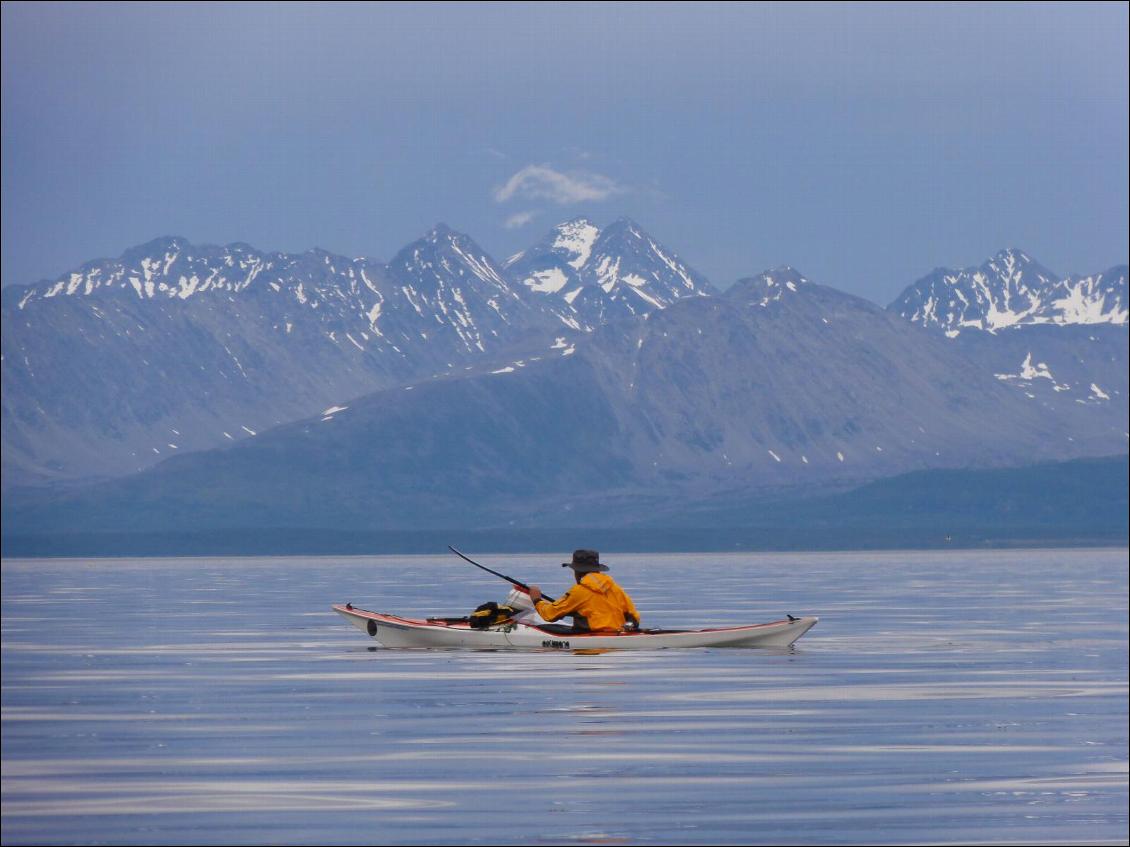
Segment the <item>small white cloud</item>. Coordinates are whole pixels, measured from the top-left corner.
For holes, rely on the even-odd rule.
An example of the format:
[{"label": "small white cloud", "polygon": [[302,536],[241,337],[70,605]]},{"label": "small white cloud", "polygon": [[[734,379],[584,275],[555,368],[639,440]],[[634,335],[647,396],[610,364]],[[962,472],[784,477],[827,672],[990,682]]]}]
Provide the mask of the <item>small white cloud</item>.
[{"label": "small white cloud", "polygon": [[503,226],[508,229],[514,229],[522,227],[529,223],[537,216],[537,212],[531,211],[523,211],[514,214],[507,218]]},{"label": "small white cloud", "polygon": [[510,177],[504,185],[495,189],[494,199],[500,203],[516,198],[536,200],[547,200],[562,205],[580,202],[600,201],[617,194],[624,193],[626,189],[607,176],[591,172],[575,170],[565,173],[546,165],[528,165]]}]

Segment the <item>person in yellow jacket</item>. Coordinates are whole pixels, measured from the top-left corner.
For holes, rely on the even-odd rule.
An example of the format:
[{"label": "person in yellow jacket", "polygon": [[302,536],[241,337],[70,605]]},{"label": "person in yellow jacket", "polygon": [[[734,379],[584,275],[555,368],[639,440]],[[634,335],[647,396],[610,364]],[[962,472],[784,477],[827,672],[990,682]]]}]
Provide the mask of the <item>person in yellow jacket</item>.
[{"label": "person in yellow jacket", "polygon": [[572,616],[577,629],[619,631],[626,628],[639,629],[640,617],[631,599],[606,572],[610,569],[599,561],[599,552],[592,550],[579,549],[573,552],[572,561],[561,565],[573,568],[576,584],[554,603],[542,600],[540,588],[536,585],[529,586],[531,598],[539,615],[547,621],[552,622],[566,616]]}]

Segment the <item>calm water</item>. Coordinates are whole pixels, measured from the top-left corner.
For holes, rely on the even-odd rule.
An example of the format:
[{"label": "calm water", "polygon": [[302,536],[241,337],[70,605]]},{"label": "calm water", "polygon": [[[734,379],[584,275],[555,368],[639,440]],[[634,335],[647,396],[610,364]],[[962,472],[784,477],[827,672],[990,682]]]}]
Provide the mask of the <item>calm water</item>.
[{"label": "calm water", "polygon": [[[599,654],[383,650],[328,610],[333,601],[413,615],[464,613],[507,587],[451,557],[21,561],[3,562],[2,833],[4,844],[69,843],[765,843],[1120,843],[1127,842],[1127,551],[1055,551],[605,556],[651,625],[713,626],[816,613],[822,622],[791,650],[690,650]],[[558,593],[567,585],[559,553],[546,556],[480,556],[482,561]]]}]

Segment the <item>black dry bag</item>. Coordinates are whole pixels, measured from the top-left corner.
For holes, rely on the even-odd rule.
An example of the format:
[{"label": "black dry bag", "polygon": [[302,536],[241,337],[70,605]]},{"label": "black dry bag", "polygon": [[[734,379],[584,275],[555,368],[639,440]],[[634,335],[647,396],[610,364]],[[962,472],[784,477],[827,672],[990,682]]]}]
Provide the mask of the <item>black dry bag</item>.
[{"label": "black dry bag", "polygon": [[478,606],[475,611],[470,614],[468,619],[469,625],[472,629],[484,629],[501,624],[509,620],[516,614],[517,610],[507,605],[501,605],[492,601]]}]

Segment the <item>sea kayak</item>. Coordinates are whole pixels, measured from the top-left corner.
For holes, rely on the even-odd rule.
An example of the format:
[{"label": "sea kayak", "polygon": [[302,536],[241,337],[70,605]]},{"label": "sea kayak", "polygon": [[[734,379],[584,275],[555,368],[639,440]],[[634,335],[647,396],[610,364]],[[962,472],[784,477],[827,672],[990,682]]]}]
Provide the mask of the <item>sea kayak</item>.
[{"label": "sea kayak", "polygon": [[751,625],[697,630],[645,629],[633,632],[578,632],[568,627],[552,624],[536,625],[513,621],[486,629],[472,629],[466,619],[414,619],[360,609],[349,604],[335,605],[331,608],[386,648],[447,648],[535,650],[646,649],[705,647],[789,647],[818,622],[817,616],[802,617]]}]

